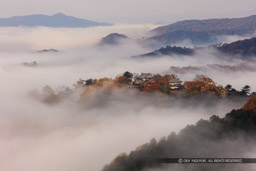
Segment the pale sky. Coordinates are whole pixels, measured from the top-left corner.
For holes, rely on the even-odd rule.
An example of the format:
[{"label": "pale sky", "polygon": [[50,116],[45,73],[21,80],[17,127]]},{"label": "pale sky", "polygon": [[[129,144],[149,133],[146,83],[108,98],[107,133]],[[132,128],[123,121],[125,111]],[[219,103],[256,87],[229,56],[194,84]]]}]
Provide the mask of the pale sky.
[{"label": "pale sky", "polygon": [[116,23],[148,23],[167,22],[171,22],[183,19],[207,18],[224,17],[237,17],[256,14],[256,0],[0,0],[0,18],[20,15],[39,14],[44,14],[51,15],[60,12],[73,16],[80,17],[86,19]]}]

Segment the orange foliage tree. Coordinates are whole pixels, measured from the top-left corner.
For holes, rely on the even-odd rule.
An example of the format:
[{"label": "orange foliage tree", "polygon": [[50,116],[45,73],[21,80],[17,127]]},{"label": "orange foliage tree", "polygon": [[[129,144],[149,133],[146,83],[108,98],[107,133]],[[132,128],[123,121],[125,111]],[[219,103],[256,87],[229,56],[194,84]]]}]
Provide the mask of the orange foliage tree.
[{"label": "orange foliage tree", "polygon": [[131,79],[126,77],[127,76],[118,76],[120,77],[116,77],[115,82],[116,86],[121,87],[129,85],[131,83]]},{"label": "orange foliage tree", "polygon": [[196,76],[196,77],[193,81],[187,82],[184,83],[185,90],[187,91],[187,95],[192,95],[204,93],[209,93],[213,95],[220,96],[226,96],[227,93],[225,87],[224,89],[221,85],[217,85],[213,80],[208,77],[201,75],[200,76]]},{"label": "orange foliage tree", "polygon": [[100,86],[104,86],[102,87],[106,86],[110,86],[113,85],[113,80],[110,78],[105,78],[107,77],[103,78],[102,78],[97,81],[97,85]]},{"label": "orange foliage tree", "polygon": [[254,112],[256,112],[256,96],[254,96],[250,98],[243,107],[242,109],[244,110],[248,110]]}]

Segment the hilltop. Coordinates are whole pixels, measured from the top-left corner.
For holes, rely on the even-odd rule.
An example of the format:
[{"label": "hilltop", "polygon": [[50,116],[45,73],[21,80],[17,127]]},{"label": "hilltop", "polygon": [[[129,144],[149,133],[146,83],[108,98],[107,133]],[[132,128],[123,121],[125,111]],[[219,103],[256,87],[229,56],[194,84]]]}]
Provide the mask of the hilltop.
[{"label": "hilltop", "polygon": [[132,90],[138,94],[138,97],[143,94],[146,95],[146,94],[150,95],[157,94],[160,96],[165,97],[182,98],[183,100],[192,98],[197,99],[203,99],[208,97],[211,99],[219,100],[223,99],[239,101],[246,99],[255,95],[256,93],[251,91],[250,85],[246,85],[240,90],[236,90],[230,85],[223,86],[217,83],[210,78],[206,76],[202,75],[198,75],[193,79],[189,81],[182,81],[177,75],[173,74],[159,75],[161,74],[143,73],[139,74],[126,71],[126,72],[122,74],[117,76],[114,79],[105,77],[97,79],[89,78],[91,79],[80,79],[71,87],[66,87],[64,86],[56,91],[49,86],[44,86],[42,94],[38,96],[40,100],[48,104],[57,103],[64,99],[69,98],[73,95],[79,93],[79,100],[85,99],[92,94],[98,94],[100,95],[102,91],[106,92],[111,96],[112,93],[122,89],[123,90],[128,91]]},{"label": "hilltop", "polygon": [[112,33],[102,38],[99,44],[100,45],[116,45],[120,43],[125,40],[126,40],[130,39],[124,34],[114,33]]},{"label": "hilltop", "polygon": [[136,56],[133,56],[133,58],[150,57],[162,56],[167,55],[165,56],[178,55],[187,55],[189,56],[194,54],[194,49],[182,47],[178,47],[174,46],[173,47],[169,46],[165,46],[167,47],[163,47],[157,50],[144,54]]}]

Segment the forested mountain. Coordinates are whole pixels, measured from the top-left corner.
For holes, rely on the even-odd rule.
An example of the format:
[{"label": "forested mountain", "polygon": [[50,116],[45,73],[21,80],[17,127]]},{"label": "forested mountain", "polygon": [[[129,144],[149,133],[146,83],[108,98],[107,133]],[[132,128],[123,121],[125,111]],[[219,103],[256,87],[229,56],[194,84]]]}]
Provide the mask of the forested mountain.
[{"label": "forested mountain", "polygon": [[256,38],[250,38],[252,39],[247,39],[238,41],[228,44],[224,44],[216,49],[220,50],[222,52],[232,55],[239,55],[247,57],[250,56],[256,56]]},{"label": "forested mountain", "polygon": [[163,45],[168,45],[174,43],[180,42],[184,40],[190,40],[192,43],[197,44],[208,43],[215,40],[216,36],[227,35],[242,35],[251,34],[255,32],[256,28],[256,15],[242,18],[237,18],[227,19],[229,18],[222,19],[218,19],[196,20],[188,20],[177,22],[173,24],[168,25],[159,27],[151,31],[152,36],[146,40],[153,40]]},{"label": "forested mountain", "polygon": [[200,50],[209,48],[214,48],[218,51],[223,53],[227,55],[237,55],[247,58],[245,57],[249,57],[256,56],[256,38],[250,38],[252,39],[247,39],[238,41],[228,44],[227,43],[219,46],[214,46],[195,48],[178,47],[174,46],[169,46],[163,47],[159,49],[152,52],[136,56],[134,57],[148,57],[163,56],[179,55],[192,55],[194,54],[196,50]]},{"label": "forested mountain", "polygon": [[[201,171],[206,170],[213,171],[217,170],[221,171],[234,170],[239,170],[239,166],[235,165],[220,165],[216,164],[212,165],[201,165],[203,164],[195,165],[169,165],[169,166],[154,162],[149,159],[166,158],[183,158],[225,157],[240,157],[247,156],[248,151],[253,150],[255,145],[256,125],[256,102],[255,97],[251,97],[242,109],[232,111],[223,118],[214,115],[208,120],[200,120],[194,125],[190,125],[182,130],[178,134],[172,133],[167,137],[163,138],[158,142],[153,138],[150,142],[139,147],[128,155],[127,154],[123,154],[114,159],[112,163],[104,167],[103,171],[131,171],[129,170],[138,171],[147,169],[151,169],[155,170],[168,167],[168,170],[173,170],[178,171],[182,170]],[[250,170],[248,166],[246,170]]]}]

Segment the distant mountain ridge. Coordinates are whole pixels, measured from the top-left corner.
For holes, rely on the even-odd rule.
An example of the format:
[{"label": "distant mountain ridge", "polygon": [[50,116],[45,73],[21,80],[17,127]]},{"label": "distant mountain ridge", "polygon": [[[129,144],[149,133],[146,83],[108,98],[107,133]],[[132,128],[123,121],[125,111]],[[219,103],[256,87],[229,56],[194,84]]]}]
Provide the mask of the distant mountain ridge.
[{"label": "distant mountain ridge", "polygon": [[162,26],[157,28],[151,31],[158,33],[156,34],[158,34],[171,32],[183,30],[184,31],[209,31],[213,32],[220,31],[227,31],[225,32],[233,31],[246,30],[251,31],[255,31],[256,27],[256,15],[252,15],[252,16],[240,18],[234,18],[230,19],[228,18],[220,19],[216,19],[196,20],[187,20],[174,23],[166,26]]},{"label": "distant mountain ridge", "polygon": [[256,56],[256,37],[249,39],[241,40],[227,44],[228,43],[218,46],[213,46],[197,48],[187,48],[183,47],[169,46],[163,47],[157,50],[144,54],[136,56],[132,56],[137,58],[144,57],[157,57],[162,56],[181,55],[185,55],[190,56],[194,54],[196,50],[210,48],[208,47],[214,48],[218,51],[227,55],[237,55],[242,57],[245,58]]},{"label": "distant mountain ridge", "polygon": [[57,28],[59,27],[76,28],[82,28],[100,26],[107,26],[112,24],[101,22],[103,23],[89,20],[82,19],[70,16],[68,16],[62,13],[58,13],[51,16],[39,14],[23,16],[16,16],[8,18],[0,18],[0,27],[16,27],[23,26],[30,27],[41,26]]},{"label": "distant mountain ridge", "polygon": [[162,45],[168,45],[186,40],[190,40],[193,43],[197,44],[204,43],[208,43],[216,40],[216,36],[229,35],[242,35],[251,34],[256,31],[256,15],[252,15],[252,16],[240,18],[235,18],[227,19],[229,18],[219,19],[195,20],[189,20],[181,21],[168,25],[159,27],[150,31],[151,35],[153,35],[146,40],[156,41],[162,43]]}]

